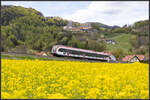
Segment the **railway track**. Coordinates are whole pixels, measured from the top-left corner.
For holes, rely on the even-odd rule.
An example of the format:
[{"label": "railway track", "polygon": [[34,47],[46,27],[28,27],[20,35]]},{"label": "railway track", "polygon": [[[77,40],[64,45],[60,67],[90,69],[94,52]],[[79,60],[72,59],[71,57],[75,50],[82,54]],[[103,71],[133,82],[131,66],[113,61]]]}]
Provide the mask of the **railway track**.
[{"label": "railway track", "polygon": [[23,58],[30,57],[36,59],[40,59],[53,60],[66,61],[75,61],[88,62],[102,62],[97,60],[92,60],[79,58],[65,57],[61,57],[51,56],[53,57],[49,56],[39,56],[28,54],[21,54],[15,53],[5,52],[1,52],[1,55],[5,55],[4,57],[2,56],[2,58],[6,58],[19,59],[19,58],[22,59],[19,57],[25,57]]}]

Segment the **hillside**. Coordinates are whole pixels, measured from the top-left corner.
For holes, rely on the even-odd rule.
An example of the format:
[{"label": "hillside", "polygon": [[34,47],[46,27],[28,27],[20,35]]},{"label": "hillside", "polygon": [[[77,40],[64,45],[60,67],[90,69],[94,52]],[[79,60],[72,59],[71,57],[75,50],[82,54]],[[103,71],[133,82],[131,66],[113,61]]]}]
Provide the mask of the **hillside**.
[{"label": "hillside", "polygon": [[[34,9],[30,8],[26,8],[19,6],[2,6],[1,13],[1,36],[2,34],[1,42],[2,46],[1,47],[2,51],[6,52],[10,51],[12,52],[17,50],[17,48],[23,48],[19,50],[24,50],[25,52],[23,53],[28,53],[37,52],[41,51],[50,52],[51,49],[53,45],[63,45],[70,46],[78,48],[93,50],[100,51],[110,51],[112,52],[118,49],[123,49],[123,51],[127,54],[136,54],[134,53],[143,54],[148,54],[149,40],[148,35],[149,37],[149,20],[147,20],[135,22],[133,26],[128,26],[126,25],[122,27],[116,26],[111,26],[97,22],[89,22],[85,23],[75,22],[70,22],[69,20],[61,18],[57,16],[52,16],[46,17],[40,12]],[[110,44],[105,43],[107,42],[102,41],[103,39],[107,40],[108,39],[116,40],[117,44],[114,45]],[[73,30],[67,30],[63,28],[70,24],[71,24]],[[83,26],[87,24],[90,24],[91,29],[83,29],[86,28],[90,28],[86,26]]]},{"label": "hillside", "polygon": [[107,48],[109,52],[110,51],[116,50],[120,48],[121,48],[127,52],[129,52],[129,50],[133,48],[129,41],[130,41],[130,37],[135,35],[129,34],[120,34],[122,35],[118,35],[111,38],[107,38],[110,39],[115,40],[117,43],[115,45],[109,44],[107,44]]},{"label": "hillside", "polygon": [[[26,8],[19,6],[4,6],[1,8],[3,8],[1,12],[2,14],[1,21],[2,19],[2,51],[14,51],[16,47],[20,46],[20,45],[26,48],[27,51],[31,50],[42,51],[50,52],[51,49],[53,45],[59,44],[60,45],[66,45],[80,48],[87,49],[91,49],[95,50],[102,51],[105,49],[102,43],[99,43],[95,41],[95,39],[97,40],[100,38],[97,35],[90,33],[89,34],[83,31],[80,31],[75,33],[71,31],[67,31],[62,28],[66,25],[67,25],[68,22],[69,21],[56,16],[52,17],[45,17],[38,11],[34,9],[30,8]],[[80,42],[78,38],[79,35],[81,35],[84,41]],[[94,44],[98,46],[97,47],[92,45],[90,44]],[[77,25],[80,23],[74,22]],[[87,37],[90,35],[91,37]]]},{"label": "hillside", "polygon": [[110,29],[115,28],[121,28],[118,26],[112,26],[101,23],[97,22],[86,22],[86,24],[91,24],[92,26],[97,25],[98,27]]}]

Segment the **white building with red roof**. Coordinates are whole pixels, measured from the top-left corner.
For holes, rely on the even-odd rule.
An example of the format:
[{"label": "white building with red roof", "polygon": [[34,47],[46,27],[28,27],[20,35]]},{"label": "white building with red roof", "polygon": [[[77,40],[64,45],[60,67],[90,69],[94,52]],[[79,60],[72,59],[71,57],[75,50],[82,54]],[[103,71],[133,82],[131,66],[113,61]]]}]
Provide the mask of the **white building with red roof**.
[{"label": "white building with red roof", "polygon": [[145,61],[146,59],[147,58],[143,55],[127,55],[129,56],[125,56],[122,60],[124,62],[136,62]]}]

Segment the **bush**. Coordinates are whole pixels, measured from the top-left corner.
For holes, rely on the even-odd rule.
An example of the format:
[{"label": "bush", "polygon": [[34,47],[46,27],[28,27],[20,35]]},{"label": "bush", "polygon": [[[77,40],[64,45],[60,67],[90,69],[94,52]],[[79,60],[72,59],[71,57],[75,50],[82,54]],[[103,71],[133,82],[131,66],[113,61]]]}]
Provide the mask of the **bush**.
[{"label": "bush", "polygon": [[112,53],[116,58],[117,60],[121,60],[126,54],[123,49],[117,49],[112,52]]}]

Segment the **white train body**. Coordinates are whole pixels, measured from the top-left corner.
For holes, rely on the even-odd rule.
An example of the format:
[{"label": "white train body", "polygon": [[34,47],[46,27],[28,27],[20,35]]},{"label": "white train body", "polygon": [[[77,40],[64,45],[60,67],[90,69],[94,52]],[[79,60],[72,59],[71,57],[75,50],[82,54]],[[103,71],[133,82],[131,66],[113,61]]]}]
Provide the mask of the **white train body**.
[{"label": "white train body", "polygon": [[94,59],[104,61],[110,62],[108,61],[112,60],[116,60],[114,56],[112,54],[111,56],[107,53],[102,52],[98,52],[90,50],[86,50],[77,48],[70,47],[61,45],[57,45],[53,46],[53,47],[51,51],[52,54],[62,56],[79,57],[78,58]]}]

